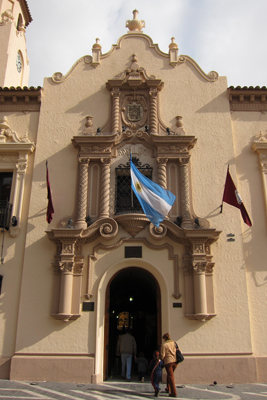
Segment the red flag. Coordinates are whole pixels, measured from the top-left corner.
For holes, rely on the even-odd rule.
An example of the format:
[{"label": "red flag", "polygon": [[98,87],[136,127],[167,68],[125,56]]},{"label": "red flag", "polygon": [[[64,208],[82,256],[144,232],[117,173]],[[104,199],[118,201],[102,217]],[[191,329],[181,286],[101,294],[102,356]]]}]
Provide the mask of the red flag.
[{"label": "red flag", "polygon": [[[246,224],[251,227],[252,225],[251,221],[244,205],[241,197],[236,188],[229,171],[229,165],[228,167],[226,179],[223,197],[223,202],[225,202],[237,208],[239,208],[243,219]],[[222,211],[222,205],[221,207],[221,213]]]},{"label": "red flag", "polygon": [[48,198],[47,212],[46,219],[49,224],[52,220],[52,215],[54,212],[54,210],[53,205],[51,192],[49,178],[48,166],[48,162],[46,160],[46,173],[47,191],[47,200]]}]

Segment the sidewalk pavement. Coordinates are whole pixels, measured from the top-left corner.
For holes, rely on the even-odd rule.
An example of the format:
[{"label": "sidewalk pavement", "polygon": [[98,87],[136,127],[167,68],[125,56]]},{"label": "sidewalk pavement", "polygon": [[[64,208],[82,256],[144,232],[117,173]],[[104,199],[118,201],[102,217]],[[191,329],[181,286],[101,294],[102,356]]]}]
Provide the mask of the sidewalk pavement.
[{"label": "sidewalk pavement", "polygon": [[[24,382],[4,380],[0,380],[0,400],[61,400],[65,399],[72,400],[97,400],[108,399],[110,400],[121,399],[125,400],[154,399],[154,391],[148,377],[143,384],[135,381],[127,382],[120,380],[110,380],[106,381],[102,384],[81,384],[69,383],[47,382]],[[214,383],[205,385],[196,384],[184,385],[177,384],[177,398],[183,400],[195,399],[214,400],[255,400],[261,398],[267,398],[267,383],[247,384],[227,384]],[[166,384],[161,384],[161,391],[158,398],[167,399],[168,397],[164,390]]]}]

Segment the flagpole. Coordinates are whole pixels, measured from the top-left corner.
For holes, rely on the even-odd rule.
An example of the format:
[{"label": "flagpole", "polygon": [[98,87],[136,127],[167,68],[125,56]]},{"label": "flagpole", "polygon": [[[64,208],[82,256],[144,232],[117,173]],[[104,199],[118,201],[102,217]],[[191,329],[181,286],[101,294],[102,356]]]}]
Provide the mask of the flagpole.
[{"label": "flagpole", "polygon": [[46,159],[46,176],[47,192],[47,196],[48,202],[47,206],[46,219],[49,224],[52,220],[54,211],[52,199],[50,184],[49,180],[48,167],[48,162]]},{"label": "flagpole", "polygon": [[[221,214],[223,210],[223,200],[220,206],[221,210],[220,211]],[[229,171],[229,165],[228,163],[227,174]]]},{"label": "flagpole", "polygon": [[[131,207],[133,210],[133,190],[131,185]],[[130,152],[130,171],[131,169],[132,155]]]}]

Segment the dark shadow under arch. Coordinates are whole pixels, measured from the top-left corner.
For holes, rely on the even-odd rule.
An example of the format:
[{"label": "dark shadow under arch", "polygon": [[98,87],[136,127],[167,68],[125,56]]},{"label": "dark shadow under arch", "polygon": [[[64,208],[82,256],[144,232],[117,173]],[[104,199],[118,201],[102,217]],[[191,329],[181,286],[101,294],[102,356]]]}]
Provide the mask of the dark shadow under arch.
[{"label": "dark shadow under arch", "polygon": [[[141,350],[149,362],[152,358],[152,354],[155,349],[159,349],[161,342],[161,300],[160,289],[157,281],[151,273],[139,267],[131,267],[122,270],[113,276],[108,285],[106,292],[105,323],[105,344],[104,367],[104,379],[111,377],[120,376],[120,360],[116,352],[117,342],[119,336],[118,321],[118,315],[122,312],[128,312],[130,316],[132,328],[132,333],[137,341],[137,355]],[[133,363],[133,374],[136,372],[135,363]]]}]

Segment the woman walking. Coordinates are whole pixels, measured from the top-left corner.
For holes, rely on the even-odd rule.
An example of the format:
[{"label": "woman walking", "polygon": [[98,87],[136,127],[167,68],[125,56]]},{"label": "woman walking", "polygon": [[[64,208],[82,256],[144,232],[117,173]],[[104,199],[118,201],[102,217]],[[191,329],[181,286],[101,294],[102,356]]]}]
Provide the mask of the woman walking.
[{"label": "woman walking", "polygon": [[174,372],[177,367],[176,354],[176,347],[175,343],[170,337],[169,333],[165,333],[163,336],[163,340],[164,342],[161,347],[161,352],[160,357],[164,364],[167,374],[167,386],[165,390],[168,394],[169,392],[169,397],[177,397],[177,394],[175,385]]}]

